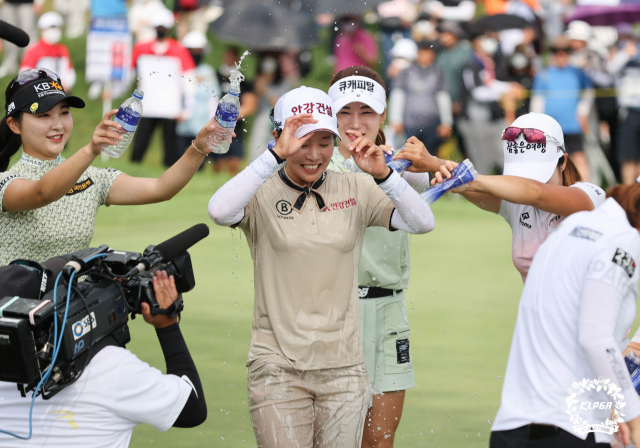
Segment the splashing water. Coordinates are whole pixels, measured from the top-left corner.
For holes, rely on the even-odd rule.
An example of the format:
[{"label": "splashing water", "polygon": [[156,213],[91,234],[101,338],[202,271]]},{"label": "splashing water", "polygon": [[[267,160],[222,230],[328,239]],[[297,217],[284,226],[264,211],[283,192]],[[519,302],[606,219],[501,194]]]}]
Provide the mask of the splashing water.
[{"label": "splashing water", "polygon": [[236,68],[231,70],[229,78],[231,85],[236,88],[239,89],[240,84],[245,78],[244,74],[241,73],[241,66],[243,61],[246,56],[250,54],[250,51],[245,51],[238,62],[235,63]]}]

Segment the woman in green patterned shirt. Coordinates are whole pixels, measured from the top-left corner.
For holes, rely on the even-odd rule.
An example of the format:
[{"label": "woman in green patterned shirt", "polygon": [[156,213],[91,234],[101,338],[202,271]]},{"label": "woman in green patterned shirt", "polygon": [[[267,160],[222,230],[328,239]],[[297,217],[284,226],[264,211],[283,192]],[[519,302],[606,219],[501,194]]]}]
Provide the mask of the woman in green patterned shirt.
[{"label": "woman in green patterned shirt", "polygon": [[[207,136],[214,128],[211,122],[204,127],[182,157],[159,178],[142,178],[132,177],[113,169],[104,169],[90,166],[105,145],[115,144],[123,138],[115,131],[122,127],[109,119],[117,110],[109,111],[96,128],[91,141],[67,160],[60,155],[72,132],[73,124],[70,107],[83,108],[85,103],[79,98],[66,94],[56,73],[43,69],[32,69],[20,73],[9,85],[5,94],[5,116],[0,122],[0,265],[5,265],[16,259],[29,259],[41,262],[52,257],[88,248],[93,235],[97,210],[100,205],[133,205],[154,203],[169,200],[185,186],[197,171],[206,156],[206,142]],[[10,159],[22,147],[22,158],[8,170]]]}]

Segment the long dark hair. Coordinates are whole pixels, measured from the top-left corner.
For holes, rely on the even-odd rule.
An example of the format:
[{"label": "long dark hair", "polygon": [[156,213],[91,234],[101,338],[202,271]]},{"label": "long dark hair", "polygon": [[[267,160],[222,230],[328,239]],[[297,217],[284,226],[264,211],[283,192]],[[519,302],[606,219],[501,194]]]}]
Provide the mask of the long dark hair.
[{"label": "long dark hair", "polygon": [[640,230],[640,184],[636,183],[631,185],[617,185],[607,190],[606,195],[607,198],[611,197],[615,199],[618,204],[623,208],[632,227]]},{"label": "long dark hair", "polygon": [[[22,144],[21,136],[15,133],[8,127],[6,114],[0,122],[0,172],[3,172],[7,170],[12,156],[19,150]],[[11,97],[22,87],[12,81],[7,88],[5,92],[5,111]],[[14,117],[20,124],[23,112],[18,112]]]},{"label": "long dark hair", "polygon": [[[386,86],[381,76],[377,72],[370,68],[363,66],[351,66],[340,71],[334,75],[330,82],[329,87],[330,87],[338,81],[347,77],[354,76],[361,76],[369,78],[377,82],[386,90]],[[377,145],[382,145],[386,144],[386,137],[382,129],[379,128],[375,143]]]},{"label": "long dark hair", "polygon": [[[566,164],[565,168],[562,172],[562,185],[566,187],[570,186],[578,182],[582,182],[582,178],[577,168],[568,155],[566,158]],[[561,167],[564,162],[565,157],[558,158],[558,167]]]}]

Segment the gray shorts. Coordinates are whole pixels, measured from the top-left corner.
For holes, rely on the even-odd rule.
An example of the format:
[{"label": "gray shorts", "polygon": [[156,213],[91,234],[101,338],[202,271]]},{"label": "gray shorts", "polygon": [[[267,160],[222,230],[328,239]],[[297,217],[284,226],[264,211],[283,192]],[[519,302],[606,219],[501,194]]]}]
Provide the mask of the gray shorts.
[{"label": "gray shorts", "polygon": [[280,448],[285,447],[308,448],[352,448],[361,446],[366,415],[371,404],[373,391],[370,380],[363,365],[331,369],[304,371],[297,370],[292,367],[272,363],[268,363],[248,372],[248,391],[250,415],[258,448]]},{"label": "gray shorts", "polygon": [[360,320],[366,369],[373,382],[375,388],[383,392],[406,390],[415,387],[414,372],[409,343],[410,337],[410,330],[407,315],[406,302],[404,292],[400,292],[388,297],[369,299],[360,299],[359,303],[360,311]]}]

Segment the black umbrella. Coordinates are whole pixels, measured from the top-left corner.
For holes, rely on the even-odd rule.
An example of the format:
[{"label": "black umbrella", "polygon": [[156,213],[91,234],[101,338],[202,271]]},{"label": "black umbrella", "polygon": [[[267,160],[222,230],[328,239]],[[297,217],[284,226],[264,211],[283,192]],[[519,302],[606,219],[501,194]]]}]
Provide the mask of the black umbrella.
[{"label": "black umbrella", "polygon": [[534,24],[518,16],[506,14],[497,14],[495,15],[485,16],[471,24],[471,28],[472,34],[481,34],[490,31],[501,31],[509,29],[521,29],[534,26]]},{"label": "black umbrella", "polygon": [[[386,0],[303,0],[303,3],[309,2],[313,10],[314,15],[329,13],[337,17],[350,14],[360,15],[369,10],[375,10],[379,4]],[[317,3],[312,5],[314,1]]]},{"label": "black umbrella", "polygon": [[210,30],[219,38],[245,44],[257,50],[279,50],[293,48],[304,48],[314,44],[317,40],[313,26],[308,15],[290,10],[277,4],[265,5],[267,4],[242,1],[237,1],[236,3],[225,9],[224,13],[210,25]]}]

